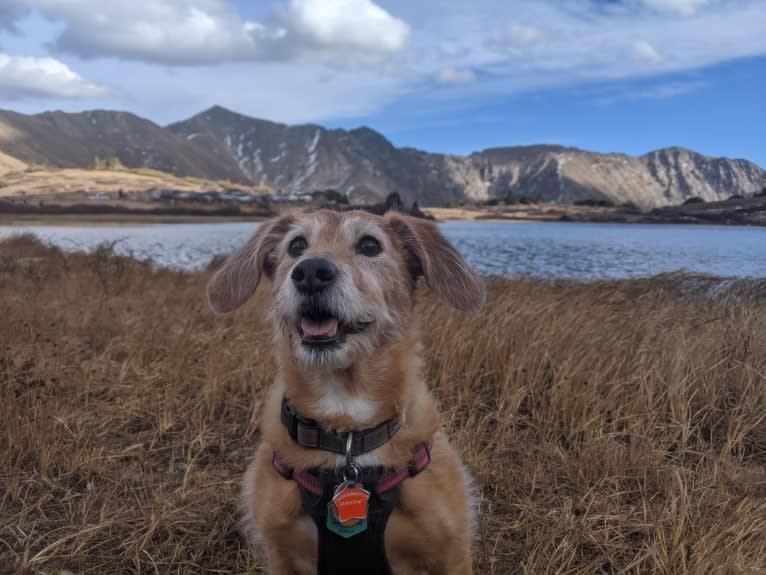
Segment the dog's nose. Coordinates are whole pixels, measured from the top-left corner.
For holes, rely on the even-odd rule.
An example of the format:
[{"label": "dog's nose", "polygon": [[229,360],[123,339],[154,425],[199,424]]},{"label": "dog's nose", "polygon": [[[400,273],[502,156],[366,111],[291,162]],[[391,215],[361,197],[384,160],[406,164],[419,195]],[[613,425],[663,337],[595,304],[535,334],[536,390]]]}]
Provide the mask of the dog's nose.
[{"label": "dog's nose", "polygon": [[304,293],[315,293],[320,291],[332,284],[337,275],[337,267],[329,260],[322,258],[308,258],[296,265],[291,274],[291,278],[298,291]]}]

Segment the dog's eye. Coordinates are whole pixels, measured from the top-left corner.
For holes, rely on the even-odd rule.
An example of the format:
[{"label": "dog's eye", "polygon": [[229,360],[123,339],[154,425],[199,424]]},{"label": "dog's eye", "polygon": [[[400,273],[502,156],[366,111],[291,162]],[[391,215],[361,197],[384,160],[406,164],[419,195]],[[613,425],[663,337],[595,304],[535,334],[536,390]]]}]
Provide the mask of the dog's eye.
[{"label": "dog's eye", "polygon": [[371,236],[363,236],[356,245],[356,252],[367,257],[373,257],[378,255],[382,252],[382,248],[378,240],[377,240]]},{"label": "dog's eye", "polygon": [[308,245],[306,239],[302,236],[298,236],[292,239],[288,247],[288,252],[290,256],[295,257],[299,257],[307,249]]}]

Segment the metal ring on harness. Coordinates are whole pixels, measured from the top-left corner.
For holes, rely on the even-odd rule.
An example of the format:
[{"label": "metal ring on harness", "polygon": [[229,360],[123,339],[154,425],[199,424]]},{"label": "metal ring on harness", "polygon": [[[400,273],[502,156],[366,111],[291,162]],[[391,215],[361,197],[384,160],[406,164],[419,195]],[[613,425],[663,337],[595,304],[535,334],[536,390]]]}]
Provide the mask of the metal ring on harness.
[{"label": "metal ring on harness", "polygon": [[349,481],[354,482],[358,480],[360,471],[358,467],[355,465],[353,456],[351,455],[351,451],[353,443],[353,432],[348,432],[346,440],[345,457],[346,457],[345,464],[342,470],[342,476],[344,483]]}]

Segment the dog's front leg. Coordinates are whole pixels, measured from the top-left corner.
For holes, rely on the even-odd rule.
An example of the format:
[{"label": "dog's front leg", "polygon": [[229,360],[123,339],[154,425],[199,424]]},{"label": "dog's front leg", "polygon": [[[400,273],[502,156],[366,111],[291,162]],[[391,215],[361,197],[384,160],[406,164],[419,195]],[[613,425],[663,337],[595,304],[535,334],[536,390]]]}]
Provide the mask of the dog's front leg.
[{"label": "dog's front leg", "polygon": [[[306,548],[315,549],[315,545],[310,539],[301,541],[301,533],[292,529],[287,531],[273,532],[266,535],[266,551],[269,575],[316,575],[316,552],[306,552]],[[314,527],[312,522],[310,526]]]},{"label": "dog's front leg", "polygon": [[250,524],[246,527],[253,545],[259,551],[265,551],[270,575],[315,575],[317,555],[317,532],[315,524],[303,511],[298,486],[294,481],[285,480],[273,469],[271,461],[273,449],[263,442],[258,448],[256,455],[249,467],[245,477],[243,489],[247,517]]}]

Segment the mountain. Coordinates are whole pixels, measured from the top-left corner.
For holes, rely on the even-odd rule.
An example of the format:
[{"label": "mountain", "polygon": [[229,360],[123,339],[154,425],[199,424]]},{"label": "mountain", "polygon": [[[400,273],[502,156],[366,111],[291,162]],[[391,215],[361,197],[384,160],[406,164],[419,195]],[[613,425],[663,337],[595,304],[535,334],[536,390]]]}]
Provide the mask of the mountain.
[{"label": "mountain", "polygon": [[678,204],[695,195],[709,201],[758,192],[766,183],[766,172],[750,161],[712,158],[681,148],[666,148],[638,157],[621,154],[600,154],[567,147],[542,145],[492,148],[465,156],[434,154],[410,148],[397,148],[379,133],[366,127],[350,130],[328,129],[312,124],[291,126],[246,116],[215,106],[187,120],[162,127],[126,112],[98,111],[70,114],[51,112],[32,116],[0,111],[0,152],[27,163],[43,163],[60,167],[89,167],[96,158],[118,157],[125,166],[154,168],[180,175],[265,184],[279,191],[310,191],[333,188],[349,196],[353,202],[377,201],[394,191],[407,202],[417,201],[422,205],[441,205],[467,200],[526,196],[559,203],[590,199],[635,204],[643,208]]},{"label": "mountain", "polygon": [[214,157],[206,150],[193,145],[169,131],[147,120],[130,113],[98,110],[79,113],[49,112],[31,116],[0,110],[0,151],[28,164],[44,164],[52,167],[71,168],[92,168],[96,159],[117,158],[127,167],[149,167],[178,175],[217,179],[247,180],[232,159]]},{"label": "mountain", "polygon": [[439,205],[466,199],[481,200],[509,195],[539,197],[546,201],[569,202],[586,199],[607,200],[617,203],[630,202],[644,208],[680,203],[694,195],[710,201],[758,192],[766,182],[766,172],[751,162],[708,157],[689,150],[674,148],[659,150],[638,158],[622,154],[602,154],[557,146],[532,146],[493,148],[465,156],[433,154],[409,148],[396,148],[380,134],[368,128],[350,130],[328,130],[316,125],[289,126],[243,116],[220,107],[214,107],[188,120],[170,125],[169,130],[215,152],[217,157],[234,157],[248,178],[255,182],[290,191],[334,188],[358,201],[378,199],[395,190],[407,201],[417,201],[424,205]]},{"label": "mountain", "polygon": [[23,170],[28,166],[16,158],[7,155],[0,152],[0,176],[6,173],[11,172]]},{"label": "mountain", "polygon": [[644,208],[680,204],[690,197],[697,196],[707,201],[723,200],[733,195],[752,195],[766,185],[766,171],[748,161],[708,157],[684,148],[666,148],[638,157],[621,154],[603,154],[554,146],[530,146],[491,149],[468,156],[474,170],[467,170],[464,185],[469,194],[481,197],[483,188],[489,197],[504,197],[510,194],[541,197],[548,201],[564,203],[587,199],[600,199],[620,203],[631,203]]},{"label": "mountain", "polygon": [[463,199],[462,189],[450,180],[444,168],[445,157],[409,149],[396,148],[378,132],[365,127],[352,130],[329,130],[314,124],[291,126],[243,116],[220,107],[214,107],[188,120],[167,126],[169,130],[200,147],[213,150],[216,157],[233,157],[247,177],[255,183],[268,185],[278,190],[294,191],[332,188],[350,196],[353,201],[361,202],[381,199],[391,192],[399,192],[405,199],[426,204],[440,204]]}]

